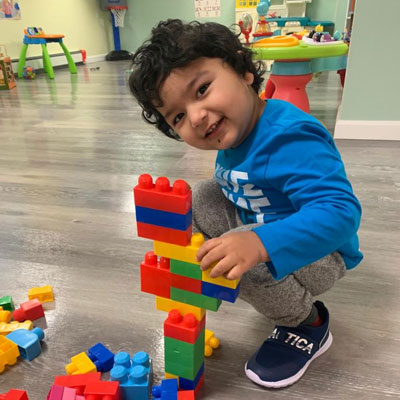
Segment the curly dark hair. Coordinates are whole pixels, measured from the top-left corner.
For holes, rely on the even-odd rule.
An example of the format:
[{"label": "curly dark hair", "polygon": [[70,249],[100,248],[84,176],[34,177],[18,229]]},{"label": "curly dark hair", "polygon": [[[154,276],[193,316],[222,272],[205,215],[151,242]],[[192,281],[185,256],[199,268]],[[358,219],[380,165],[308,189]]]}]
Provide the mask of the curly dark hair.
[{"label": "curly dark hair", "polygon": [[259,61],[255,62],[252,59],[252,51],[241,43],[235,33],[224,25],[209,22],[205,23],[200,23],[196,21],[185,23],[178,19],[170,19],[159,23],[157,27],[153,28],[151,38],[142,45],[133,56],[132,66],[133,70],[129,78],[129,86],[132,93],[142,108],[142,117],[149,123],[154,125],[167,136],[179,140],[177,133],[171,128],[157,109],[163,105],[160,95],[160,88],[165,80],[174,69],[183,67],[200,57],[219,58],[229,65],[241,76],[250,71],[254,76],[253,89],[257,94],[263,80],[262,76],[265,71],[263,63]]}]

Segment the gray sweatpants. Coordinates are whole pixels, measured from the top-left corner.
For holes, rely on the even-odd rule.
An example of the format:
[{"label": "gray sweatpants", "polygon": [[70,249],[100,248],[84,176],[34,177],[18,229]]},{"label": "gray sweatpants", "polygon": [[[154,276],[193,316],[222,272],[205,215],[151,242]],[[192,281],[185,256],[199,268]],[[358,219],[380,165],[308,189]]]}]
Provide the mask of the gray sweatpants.
[{"label": "gray sweatpants", "polygon": [[[344,261],[339,253],[335,252],[311,264],[304,267],[280,280],[275,280],[264,263],[258,264],[242,276],[239,297],[249,303],[260,313],[277,325],[290,326],[296,326],[306,319],[311,312],[313,301],[313,297],[325,292],[333,286],[335,282],[345,274],[346,269]],[[223,194],[219,186],[214,180],[200,181],[193,189],[193,231],[202,233],[206,239],[217,237],[229,232],[249,230],[260,224],[243,225],[234,206]]]}]

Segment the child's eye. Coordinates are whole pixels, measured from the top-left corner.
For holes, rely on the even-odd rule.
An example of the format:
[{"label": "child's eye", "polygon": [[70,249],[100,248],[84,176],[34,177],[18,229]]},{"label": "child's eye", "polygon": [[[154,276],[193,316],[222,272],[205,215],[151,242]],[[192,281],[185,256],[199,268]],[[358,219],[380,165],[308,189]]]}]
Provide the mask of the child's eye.
[{"label": "child's eye", "polygon": [[208,88],[210,84],[208,83],[203,85],[198,89],[198,95],[200,96],[204,94]]},{"label": "child's eye", "polygon": [[182,119],[184,115],[183,113],[179,113],[173,120],[173,125],[175,125]]}]

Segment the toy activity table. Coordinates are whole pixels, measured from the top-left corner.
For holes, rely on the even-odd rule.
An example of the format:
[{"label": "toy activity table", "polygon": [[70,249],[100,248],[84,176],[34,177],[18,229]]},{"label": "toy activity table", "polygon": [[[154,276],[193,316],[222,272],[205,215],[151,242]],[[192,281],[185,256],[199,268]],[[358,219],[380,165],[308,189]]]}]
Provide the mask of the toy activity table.
[{"label": "toy activity table", "polygon": [[[339,41],[315,44],[307,43],[292,36],[275,36],[253,43],[251,46],[255,54],[255,58],[261,60],[274,60],[270,77],[266,85],[265,94],[265,98],[276,98],[288,101],[305,111],[310,112],[308,97],[306,91],[306,86],[312,77],[313,73],[329,70],[337,70],[345,68],[348,46],[343,41]],[[331,63],[322,62],[326,58],[334,58]]]},{"label": "toy activity table", "polygon": [[23,71],[25,66],[27,49],[29,44],[40,44],[42,48],[43,66],[44,69],[50,79],[54,79],[54,71],[51,62],[50,57],[47,50],[47,43],[59,43],[66,57],[71,74],[77,74],[77,69],[69,51],[63,42],[64,35],[60,34],[47,34],[43,33],[39,34],[35,34],[35,32],[32,32],[25,29],[25,34],[23,40],[23,44],[20,55],[19,59],[18,68],[18,77],[23,79]]}]

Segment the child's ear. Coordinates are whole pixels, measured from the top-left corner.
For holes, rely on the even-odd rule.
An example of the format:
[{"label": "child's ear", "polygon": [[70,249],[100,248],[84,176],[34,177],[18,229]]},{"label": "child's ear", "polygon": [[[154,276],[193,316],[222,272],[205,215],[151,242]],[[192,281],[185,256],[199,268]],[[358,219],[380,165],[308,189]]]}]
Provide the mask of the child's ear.
[{"label": "child's ear", "polygon": [[250,72],[246,71],[244,75],[244,79],[248,85],[252,85],[252,84],[254,81],[254,74]]}]

